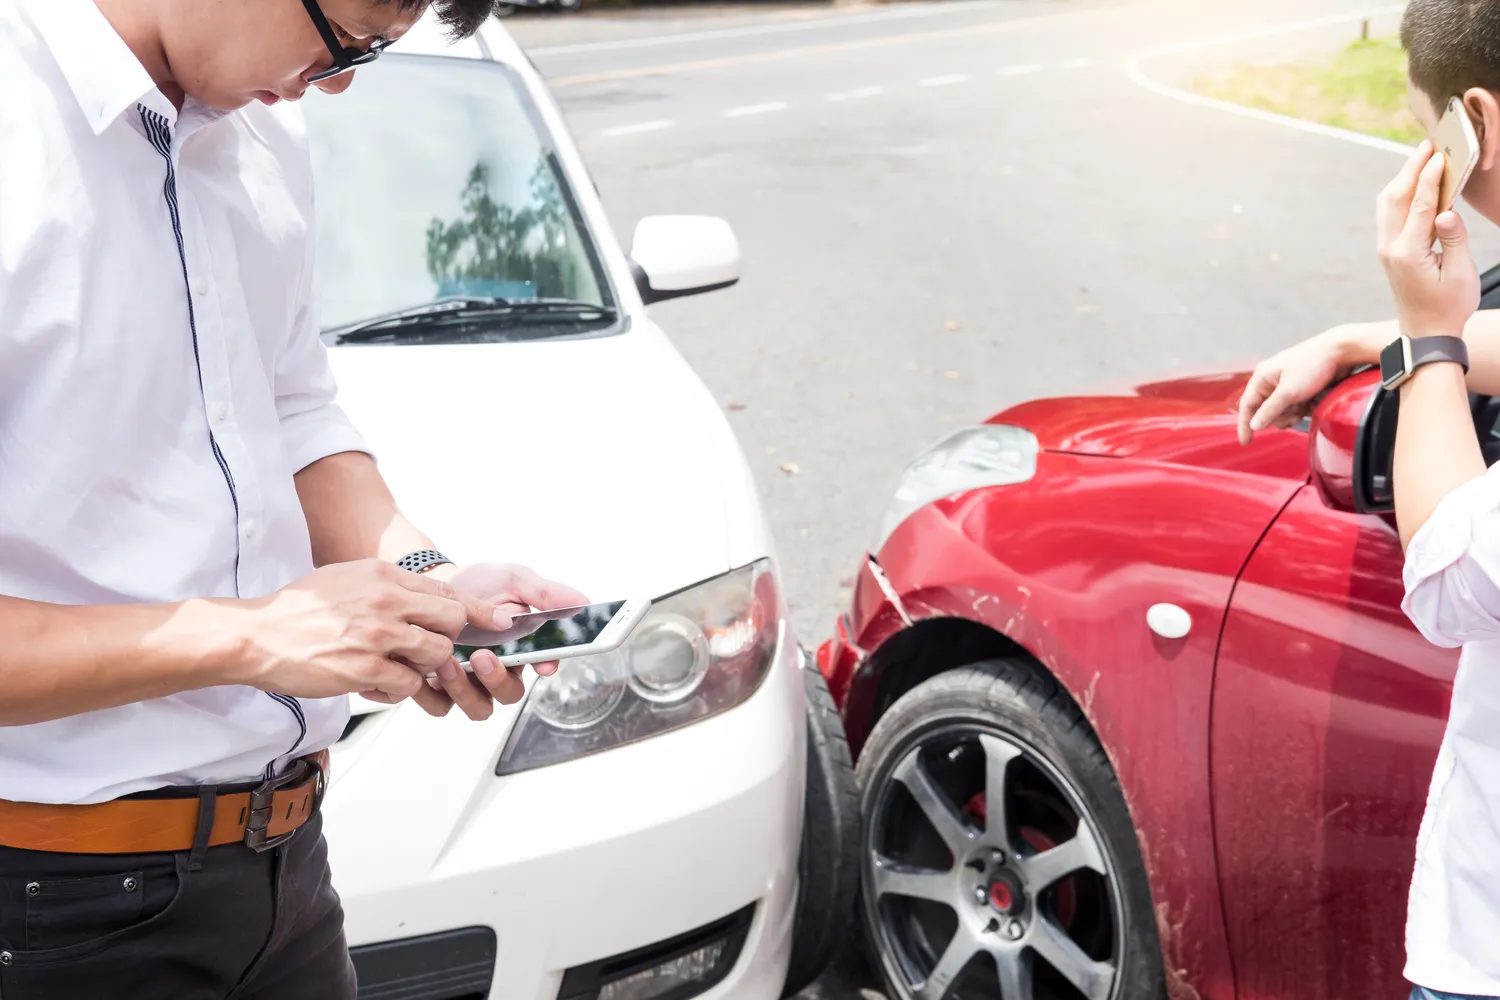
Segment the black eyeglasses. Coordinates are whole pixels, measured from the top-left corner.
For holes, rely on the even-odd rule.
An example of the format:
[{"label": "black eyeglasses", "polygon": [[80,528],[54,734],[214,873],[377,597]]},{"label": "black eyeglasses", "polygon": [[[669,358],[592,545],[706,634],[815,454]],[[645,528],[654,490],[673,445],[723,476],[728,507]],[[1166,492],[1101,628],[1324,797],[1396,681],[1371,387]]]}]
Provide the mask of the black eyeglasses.
[{"label": "black eyeglasses", "polygon": [[315,83],[335,77],[375,61],[393,40],[379,37],[374,38],[367,49],[344,46],[325,16],[316,0],[303,0],[303,4],[334,60],[334,65],[328,69],[311,75],[306,78],[309,83]]}]

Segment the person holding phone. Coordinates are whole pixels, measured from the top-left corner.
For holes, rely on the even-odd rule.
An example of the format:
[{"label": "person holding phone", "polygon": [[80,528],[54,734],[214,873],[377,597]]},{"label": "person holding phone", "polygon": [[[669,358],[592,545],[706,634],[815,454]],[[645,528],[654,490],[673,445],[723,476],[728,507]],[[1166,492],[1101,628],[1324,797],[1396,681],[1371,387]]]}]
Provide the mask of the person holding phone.
[{"label": "person holding phone", "polygon": [[[1481,285],[1462,218],[1444,203],[1444,177],[1456,164],[1430,141],[1423,142],[1377,199],[1379,252],[1395,298],[1396,321],[1335,329],[1298,345],[1258,367],[1240,402],[1240,436],[1247,444],[1256,430],[1299,420],[1314,396],[1354,365],[1381,362],[1384,384],[1401,394],[1393,470],[1396,521],[1405,553],[1403,608],[1424,636],[1441,646],[1462,647],[1449,715],[1418,837],[1407,919],[1405,977],[1414,984],[1412,998],[1500,996],[1500,720],[1500,469],[1486,470],[1470,411],[1468,392],[1500,393],[1500,315],[1477,311]],[[1437,116],[1453,99],[1468,118],[1479,150],[1463,198],[1490,222],[1500,219],[1500,0],[1412,0],[1403,15],[1402,39],[1409,56],[1411,106],[1430,135],[1450,135]]]},{"label": "person holding phone", "polygon": [[[482,719],[523,694],[520,676],[480,649],[461,670],[452,641],[465,627],[506,628],[518,612],[588,603],[585,596],[516,565],[455,566],[401,513],[359,435],[340,411],[319,330],[310,159],[300,116],[284,107],[314,86],[335,95],[433,5],[456,36],[472,34],[496,6],[487,0],[12,0],[0,11],[0,371],[0,939],[0,995],[9,1000],[74,997],[352,998],[356,991],[318,817],[330,747],[347,723],[349,693]],[[392,407],[441,406],[441,388],[389,386]],[[504,451],[492,428],[453,426],[480,456]],[[398,850],[403,789],[391,787],[391,838]]]}]

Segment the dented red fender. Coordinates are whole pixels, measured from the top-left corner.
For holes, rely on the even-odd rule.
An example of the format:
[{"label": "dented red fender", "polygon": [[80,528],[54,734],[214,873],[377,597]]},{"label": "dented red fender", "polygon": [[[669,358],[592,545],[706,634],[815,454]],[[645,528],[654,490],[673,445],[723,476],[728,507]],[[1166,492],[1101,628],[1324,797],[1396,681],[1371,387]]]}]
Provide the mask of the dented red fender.
[{"label": "dented red fender", "polygon": [[[873,725],[880,682],[878,649],[911,621],[955,616],[984,624],[1017,642],[1058,678],[1086,714],[1118,773],[1150,875],[1171,996],[1231,999],[1235,991],[1215,866],[1209,762],[1210,707],[1216,649],[1234,581],[1269,523],[1306,482],[1306,437],[1299,436],[1302,478],[1295,478],[1294,448],[1248,449],[1239,472],[1140,457],[1129,459],[1042,452],[1032,481],[941,500],[912,515],[889,539],[878,558],[902,607],[895,607],[866,564],[859,575],[848,621],[820,652],[819,661],[842,708],[852,747],[858,752]],[[1191,615],[1191,629],[1182,640],[1164,639],[1147,628],[1146,611],[1156,603],[1174,603]],[[1218,448],[1224,445],[1223,417],[1216,416]]]}]

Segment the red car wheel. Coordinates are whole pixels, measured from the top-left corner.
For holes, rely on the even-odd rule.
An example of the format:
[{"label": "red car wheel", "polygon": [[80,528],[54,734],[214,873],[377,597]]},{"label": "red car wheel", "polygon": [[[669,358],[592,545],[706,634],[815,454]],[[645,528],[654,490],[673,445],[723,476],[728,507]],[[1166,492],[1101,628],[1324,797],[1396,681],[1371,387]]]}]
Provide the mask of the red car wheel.
[{"label": "red car wheel", "polygon": [[893,1000],[1078,1000],[1116,1000],[1159,997],[1165,992],[1148,883],[1125,804],[1106,757],[1061,689],[1024,664],[997,661],[939,675],[908,691],[878,722],[863,750],[857,768],[863,821],[860,915],[874,961]]}]

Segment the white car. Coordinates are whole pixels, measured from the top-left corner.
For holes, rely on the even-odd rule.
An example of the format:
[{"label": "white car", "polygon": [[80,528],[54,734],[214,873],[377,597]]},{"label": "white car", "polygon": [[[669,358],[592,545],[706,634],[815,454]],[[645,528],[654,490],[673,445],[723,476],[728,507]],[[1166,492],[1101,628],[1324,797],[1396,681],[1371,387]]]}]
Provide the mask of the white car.
[{"label": "white car", "polygon": [[672,216],[641,220],[629,258],[614,239],[592,182],[544,83],[498,22],[453,48],[429,17],[342,96],[304,101],[316,168],[324,323],[342,404],[363,431],[405,512],[456,559],[520,561],[601,599],[651,597],[654,609],[618,653],[566,661],[556,677],[532,682],[527,699],[479,725],[457,715],[435,720],[411,704],[388,710],[363,700],[334,752],[324,821],[363,1000],[683,1000],[693,997],[775,1000],[818,974],[852,910],[852,777],[837,715],[788,626],[771,540],[747,464],[715,400],[645,311],[648,302],[730,285],[739,277],[739,245],[723,220]]}]

